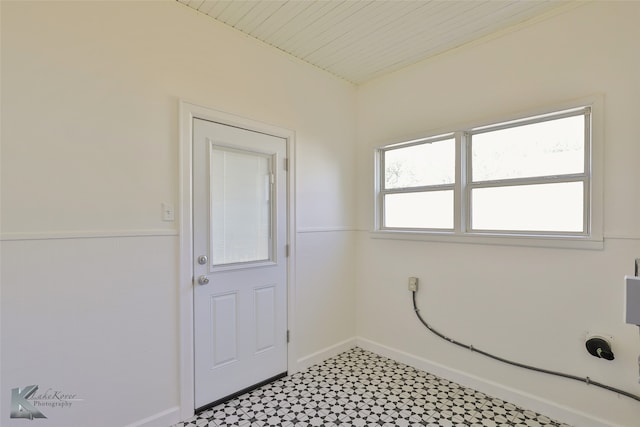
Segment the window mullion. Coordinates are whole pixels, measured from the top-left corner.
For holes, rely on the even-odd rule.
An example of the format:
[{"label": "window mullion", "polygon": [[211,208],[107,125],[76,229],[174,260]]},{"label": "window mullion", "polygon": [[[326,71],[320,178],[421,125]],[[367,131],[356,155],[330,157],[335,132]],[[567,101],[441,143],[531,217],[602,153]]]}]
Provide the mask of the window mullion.
[{"label": "window mullion", "polygon": [[546,184],[568,182],[588,181],[588,174],[578,174],[556,175],[551,176],[519,178],[508,179],[488,181],[470,182],[467,184],[470,189],[480,188],[501,187]]},{"label": "window mullion", "polygon": [[592,155],[593,151],[592,142],[592,136],[591,132],[592,128],[592,113],[591,108],[588,108],[585,113],[584,122],[584,170],[587,175],[584,181],[583,190],[583,218],[584,230],[587,235],[592,235],[592,221],[591,216],[592,202],[591,198],[592,192]]},{"label": "window mullion", "polygon": [[411,187],[406,187],[387,189],[382,191],[383,194],[413,193],[439,191],[454,190],[454,184],[442,184],[440,185],[421,186]]},{"label": "window mullion", "polygon": [[464,132],[455,132],[456,153],[455,174],[454,201],[454,234],[464,234],[467,229],[467,211],[468,202],[466,194],[467,161],[466,138]]}]

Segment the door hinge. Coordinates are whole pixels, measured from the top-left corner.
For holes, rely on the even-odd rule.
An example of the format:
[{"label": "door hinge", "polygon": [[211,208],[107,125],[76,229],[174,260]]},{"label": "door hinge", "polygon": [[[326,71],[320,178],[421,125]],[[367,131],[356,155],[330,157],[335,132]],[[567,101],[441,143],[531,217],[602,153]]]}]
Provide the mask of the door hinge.
[{"label": "door hinge", "polygon": [[287,244],[285,246],[285,257],[289,257],[289,255],[290,249],[289,251],[290,246],[291,245]]},{"label": "door hinge", "polygon": [[289,343],[290,341],[290,332],[288,329],[286,332],[286,342]]},{"label": "door hinge", "polygon": [[284,158],[283,161],[283,167],[285,171],[288,171],[289,169],[289,163],[288,158]]}]

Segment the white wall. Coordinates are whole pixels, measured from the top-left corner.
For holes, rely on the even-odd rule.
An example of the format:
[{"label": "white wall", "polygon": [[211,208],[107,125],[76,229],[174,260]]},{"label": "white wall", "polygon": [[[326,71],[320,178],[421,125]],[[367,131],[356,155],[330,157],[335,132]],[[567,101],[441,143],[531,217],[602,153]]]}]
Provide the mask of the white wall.
[{"label": "white wall", "polygon": [[[623,275],[633,273],[634,258],[640,257],[640,143],[637,130],[640,93],[640,57],[638,53],[640,3],[631,2],[592,2],[534,25],[427,61],[360,87],[358,99],[358,159],[359,229],[357,247],[358,256],[357,329],[361,338],[397,354],[403,352],[474,382],[477,378],[487,390],[497,385],[499,393],[579,425],[599,425],[597,419],[613,425],[636,426],[640,417],[640,403],[587,385],[502,365],[438,339],[423,328],[415,318],[406,286],[408,276],[418,276],[422,282],[417,301],[429,323],[451,337],[514,360],[593,379],[639,395],[637,356],[640,352],[638,328],[622,323]],[[490,118],[592,95],[605,95],[605,165],[604,188],[605,245],[601,251],[414,242],[372,239],[367,232],[373,225],[373,147],[449,126]],[[613,335],[616,360],[609,362],[589,356],[583,346],[586,331]]]},{"label": "white wall", "polygon": [[[559,407],[557,414],[582,421],[599,418],[613,424],[635,426],[640,413],[638,404],[600,390],[499,365],[429,336],[413,317],[405,278],[414,274],[422,279],[419,303],[428,319],[448,334],[482,348],[527,362],[592,378],[639,394],[636,359],[640,348],[637,328],[621,324],[622,276],[632,272],[633,258],[640,256],[639,198],[640,148],[633,128],[638,114],[640,63],[637,52],[639,4],[593,3],[503,37],[428,61],[356,89],[221,25],[175,2],[1,2],[2,105],[2,307],[2,426],[24,424],[7,419],[11,388],[37,384],[76,394],[84,400],[67,409],[47,409],[46,426],[92,425],[116,427],[149,419],[156,426],[175,415],[178,402],[177,223],[160,221],[160,203],[178,201],[178,98],[296,131],[297,266],[294,345],[300,360],[355,336],[421,358],[504,388],[508,396],[546,399]],[[372,147],[430,130],[594,94],[605,94],[605,249],[593,251],[372,240],[365,230],[371,229]],[[615,362],[604,362],[586,354],[582,337],[587,330],[614,335]],[[357,257],[357,305],[354,262]]]},{"label": "white wall", "polygon": [[355,222],[355,87],[221,25],[175,1],[137,2],[1,2],[2,68],[2,288],[2,409],[0,425],[23,425],[25,421],[9,419],[10,389],[34,384],[76,394],[84,400],[68,408],[42,409],[48,418],[37,423],[48,426],[121,426],[149,421],[149,425],[165,425],[179,412],[178,356],[178,222],[161,222],[161,202],[178,203],[178,99],[296,131],[296,219],[299,231],[297,256],[294,352],[300,360],[355,335],[353,226]]}]

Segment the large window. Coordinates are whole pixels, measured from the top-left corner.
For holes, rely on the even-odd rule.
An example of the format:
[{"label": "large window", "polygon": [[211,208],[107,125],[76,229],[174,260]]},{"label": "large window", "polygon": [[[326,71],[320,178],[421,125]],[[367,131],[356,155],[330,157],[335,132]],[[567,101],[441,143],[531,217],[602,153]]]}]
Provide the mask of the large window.
[{"label": "large window", "polygon": [[601,188],[594,192],[594,165],[592,105],[581,106],[513,120],[456,130],[451,133],[384,146],[377,150],[377,230],[391,234],[408,234],[525,238],[542,238],[560,240],[601,240],[601,220],[593,205],[599,204]]}]

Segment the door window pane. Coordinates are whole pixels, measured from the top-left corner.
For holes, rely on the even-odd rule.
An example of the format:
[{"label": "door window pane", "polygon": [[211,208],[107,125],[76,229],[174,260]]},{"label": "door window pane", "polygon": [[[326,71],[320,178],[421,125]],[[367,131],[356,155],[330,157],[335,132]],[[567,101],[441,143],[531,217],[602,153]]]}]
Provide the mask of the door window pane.
[{"label": "door window pane", "polygon": [[563,183],[481,188],[473,189],[471,197],[472,203],[472,230],[490,230],[572,232],[584,232],[583,205],[583,182],[567,182]]},{"label": "door window pane", "polygon": [[212,263],[216,266],[229,264],[270,260],[271,256],[271,172],[271,157],[262,154],[214,147],[211,151],[211,184],[211,209]]},{"label": "door window pane", "polygon": [[384,198],[384,209],[385,227],[391,228],[442,229],[452,229],[454,220],[453,208],[454,204],[452,190],[436,191],[407,193],[387,194]]}]

